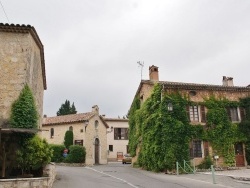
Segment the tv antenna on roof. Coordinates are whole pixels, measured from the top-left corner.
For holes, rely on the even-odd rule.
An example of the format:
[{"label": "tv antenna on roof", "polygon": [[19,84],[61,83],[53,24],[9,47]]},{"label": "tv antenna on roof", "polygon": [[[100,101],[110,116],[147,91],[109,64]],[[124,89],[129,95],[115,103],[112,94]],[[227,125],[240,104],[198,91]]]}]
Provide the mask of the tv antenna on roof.
[{"label": "tv antenna on roof", "polygon": [[139,61],[136,63],[140,66],[138,67],[141,67],[141,81],[142,79],[142,71],[144,66],[144,62],[140,61]]}]

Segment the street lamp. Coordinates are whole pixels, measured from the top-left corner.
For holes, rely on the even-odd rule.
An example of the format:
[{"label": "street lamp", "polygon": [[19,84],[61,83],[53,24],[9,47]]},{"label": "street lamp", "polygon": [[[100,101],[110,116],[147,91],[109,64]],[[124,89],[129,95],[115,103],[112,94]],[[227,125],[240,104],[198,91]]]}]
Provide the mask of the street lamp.
[{"label": "street lamp", "polygon": [[111,130],[109,131],[107,131],[107,133],[111,133],[113,130],[113,126],[111,126]]},{"label": "street lamp", "polygon": [[87,119],[85,122],[84,120],[85,126],[85,131],[86,133],[87,124],[88,126],[89,122]]}]

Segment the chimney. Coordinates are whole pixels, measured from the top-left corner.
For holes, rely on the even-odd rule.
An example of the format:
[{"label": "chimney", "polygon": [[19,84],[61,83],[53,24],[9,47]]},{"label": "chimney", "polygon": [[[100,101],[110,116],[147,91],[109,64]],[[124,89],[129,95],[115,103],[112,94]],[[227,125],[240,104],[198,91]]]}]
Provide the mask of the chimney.
[{"label": "chimney", "polygon": [[233,82],[233,78],[231,77],[229,77],[223,76],[223,81],[222,79],[223,84],[221,85],[226,86],[234,86]]},{"label": "chimney", "polygon": [[92,108],[92,112],[96,112],[94,113],[99,114],[99,107],[96,105],[95,104]]},{"label": "chimney", "polygon": [[159,67],[153,65],[149,67],[149,75],[150,81],[159,81],[158,68]]}]

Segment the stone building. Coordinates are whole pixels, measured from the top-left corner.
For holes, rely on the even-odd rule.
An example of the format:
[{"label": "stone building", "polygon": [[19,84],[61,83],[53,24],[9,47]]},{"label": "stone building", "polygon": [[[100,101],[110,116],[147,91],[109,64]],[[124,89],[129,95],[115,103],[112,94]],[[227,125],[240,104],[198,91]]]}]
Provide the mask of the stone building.
[{"label": "stone building", "polygon": [[42,137],[46,139],[50,144],[64,144],[64,137],[67,130],[72,130],[74,136],[73,140],[75,145],[80,145],[86,147],[86,164],[90,165],[97,164],[107,164],[107,130],[109,127],[102,117],[99,114],[99,109],[96,105],[92,107],[92,112],[74,114],[61,116],[51,117],[44,117],[43,122],[43,126]]},{"label": "stone building", "polygon": [[46,83],[45,65],[44,58],[44,52],[43,45],[34,27],[28,25],[24,25],[4,24],[0,23],[0,76],[1,80],[0,85],[0,125],[9,119],[12,104],[18,97],[25,84],[28,84],[32,90],[35,100],[37,108],[39,115],[39,127],[41,127],[43,110],[43,99],[44,91],[47,88]]},{"label": "stone building", "polygon": [[[157,66],[153,65],[149,67],[149,80],[142,80],[139,86],[135,96],[140,98],[141,104],[145,102],[150,96],[153,90],[155,83],[158,83],[162,85],[162,93],[180,92],[184,96],[188,96],[189,100],[193,102],[198,105],[193,105],[187,106],[187,113],[191,124],[195,125],[198,124],[206,126],[206,121],[205,117],[207,112],[207,108],[199,104],[204,101],[204,98],[208,98],[213,95],[216,98],[225,98],[231,101],[239,101],[240,98],[250,97],[250,86],[242,87],[238,86],[234,86],[232,77],[223,76],[222,85],[215,85],[203,84],[189,83],[162,81],[159,80],[159,74]],[[207,155],[213,156],[212,148],[209,143],[201,140],[193,140],[190,144],[190,155],[194,160],[195,164],[199,164]],[[235,143],[235,156],[236,166],[244,166],[247,164],[245,158],[244,143]],[[233,123],[239,123],[243,116],[239,107],[233,107],[228,110],[229,117]],[[132,161],[137,161],[137,156]],[[139,148],[137,148],[137,155],[139,151]],[[218,161],[222,163],[224,161]]]},{"label": "stone building", "polygon": [[124,155],[125,154],[129,153],[128,148],[128,130],[129,126],[128,123],[128,119],[112,118],[104,118],[105,122],[107,123],[110,128],[107,135],[107,143],[108,157],[108,161],[121,161]]}]

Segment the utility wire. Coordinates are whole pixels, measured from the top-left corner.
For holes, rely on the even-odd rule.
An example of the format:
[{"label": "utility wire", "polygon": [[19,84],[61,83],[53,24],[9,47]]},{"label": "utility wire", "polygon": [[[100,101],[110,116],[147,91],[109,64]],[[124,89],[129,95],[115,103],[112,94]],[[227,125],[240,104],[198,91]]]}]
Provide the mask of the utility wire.
[{"label": "utility wire", "polygon": [[3,5],[1,1],[1,0],[0,1],[0,3],[4,13],[6,17],[9,24],[10,24],[10,22],[7,15]]}]

